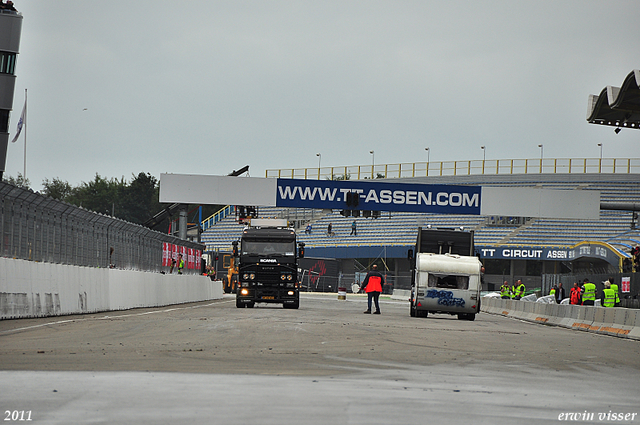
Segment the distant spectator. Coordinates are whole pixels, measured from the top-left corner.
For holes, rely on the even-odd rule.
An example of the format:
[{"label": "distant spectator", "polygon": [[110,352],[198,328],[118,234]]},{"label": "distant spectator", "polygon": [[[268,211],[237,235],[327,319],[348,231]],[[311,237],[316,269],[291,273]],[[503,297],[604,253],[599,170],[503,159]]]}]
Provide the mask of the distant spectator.
[{"label": "distant spectator", "polygon": [[510,299],[511,297],[511,292],[510,287],[507,281],[504,281],[504,283],[500,288],[500,294],[502,299]]},{"label": "distant spectator", "polygon": [[613,290],[609,281],[605,281],[604,284],[604,288],[601,294],[601,306],[604,307],[614,307],[615,305],[615,294]]},{"label": "distant spectator", "polygon": [[562,285],[562,282],[560,282],[556,291],[556,295],[555,299],[557,304],[560,304],[561,302],[565,297],[565,291]]},{"label": "distant spectator", "polygon": [[327,235],[331,237],[332,236],[334,236],[334,232],[332,230],[332,223],[330,223],[327,228]]},{"label": "distant spectator", "polygon": [[512,298],[515,300],[519,300],[523,297],[525,296],[526,288],[525,286],[519,278],[513,288],[514,297]]},{"label": "distant spectator", "polygon": [[610,288],[614,291],[615,296],[615,300],[614,304],[615,307],[619,307],[620,305],[619,287],[618,286],[615,282],[613,277],[611,277],[607,280],[610,284]]},{"label": "distant spectator", "polygon": [[570,294],[570,304],[575,305],[580,305],[582,301],[581,296],[581,290],[578,284],[578,282],[574,282],[574,285],[572,289],[571,287]]},{"label": "distant spectator", "polygon": [[596,287],[594,283],[589,282],[589,279],[585,278],[583,284],[581,288],[582,294],[582,305],[588,305],[592,306],[595,304],[596,294]]},{"label": "distant spectator", "polygon": [[357,237],[357,227],[356,222],[354,219],[351,226],[351,231],[350,235],[356,235]]},{"label": "distant spectator", "polygon": [[631,255],[633,256],[633,260],[634,272],[638,272],[640,269],[640,246],[636,246],[633,250],[632,248]]},{"label": "distant spectator", "polygon": [[179,254],[178,258],[178,262],[177,267],[178,265],[178,274],[181,275],[184,267],[184,263],[183,256],[182,254]]},{"label": "distant spectator", "polygon": [[312,231],[312,226],[310,222],[306,227],[305,232],[305,234],[310,235]]}]

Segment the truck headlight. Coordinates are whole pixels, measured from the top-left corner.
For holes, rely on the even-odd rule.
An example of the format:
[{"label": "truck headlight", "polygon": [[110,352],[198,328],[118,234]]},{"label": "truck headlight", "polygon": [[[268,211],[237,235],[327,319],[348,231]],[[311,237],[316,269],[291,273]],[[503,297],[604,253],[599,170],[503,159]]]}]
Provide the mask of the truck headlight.
[{"label": "truck headlight", "polygon": [[249,277],[252,281],[253,280],[255,279],[255,274],[253,273],[251,273]]},{"label": "truck headlight", "polygon": [[290,295],[291,296],[295,294],[295,292],[293,291],[288,291],[288,295]]},{"label": "truck headlight", "polygon": [[242,289],[241,289],[240,293],[242,294],[240,295],[245,295],[245,296],[249,294],[249,293],[248,289],[244,288]]},{"label": "truck headlight", "polygon": [[282,281],[283,279],[283,281],[286,280],[286,275],[281,275],[282,276],[280,277]]}]

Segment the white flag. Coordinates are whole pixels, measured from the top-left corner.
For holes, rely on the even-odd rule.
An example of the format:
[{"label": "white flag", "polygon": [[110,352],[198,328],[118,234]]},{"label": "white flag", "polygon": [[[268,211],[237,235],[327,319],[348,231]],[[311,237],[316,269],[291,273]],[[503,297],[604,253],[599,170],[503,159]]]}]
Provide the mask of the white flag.
[{"label": "white flag", "polygon": [[26,112],[26,100],[19,120],[17,126],[17,131],[13,139],[12,138],[12,143],[15,143],[20,135],[24,124]]}]

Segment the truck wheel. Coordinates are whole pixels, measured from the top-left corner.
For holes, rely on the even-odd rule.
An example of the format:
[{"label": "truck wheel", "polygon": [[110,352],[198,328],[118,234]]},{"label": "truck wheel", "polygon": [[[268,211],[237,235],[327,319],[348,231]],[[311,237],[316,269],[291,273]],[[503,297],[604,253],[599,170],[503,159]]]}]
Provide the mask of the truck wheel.
[{"label": "truck wheel", "polygon": [[224,277],[223,280],[223,289],[224,293],[230,293],[229,283],[227,277]]},{"label": "truck wheel", "polygon": [[428,317],[428,311],[426,310],[416,310],[416,316],[419,317],[424,318]]},{"label": "truck wheel", "polygon": [[254,308],[255,304],[255,302],[251,302],[244,305],[248,308]]},{"label": "truck wheel", "polygon": [[474,313],[472,313],[467,315],[467,320],[472,321],[476,320],[475,319],[476,314]]},{"label": "truck wheel", "polygon": [[244,308],[246,305],[247,304],[241,303],[239,299],[236,299],[236,307],[239,308]]},{"label": "truck wheel", "polygon": [[416,317],[416,311],[413,305],[413,303],[411,303],[410,306],[410,317]]}]

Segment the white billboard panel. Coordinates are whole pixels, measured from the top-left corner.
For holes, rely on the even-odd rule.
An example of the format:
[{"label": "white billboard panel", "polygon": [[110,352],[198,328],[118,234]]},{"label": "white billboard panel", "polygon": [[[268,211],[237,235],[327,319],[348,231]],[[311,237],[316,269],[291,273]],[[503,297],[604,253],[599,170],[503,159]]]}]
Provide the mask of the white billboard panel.
[{"label": "white billboard panel", "polygon": [[561,190],[518,187],[514,188],[500,187],[482,187],[481,210],[481,215],[496,215],[503,216],[549,218],[583,219],[596,220],[600,218],[600,192],[589,190]]},{"label": "white billboard panel", "polygon": [[159,202],[167,203],[208,204],[239,205],[276,206],[276,189],[277,179],[223,176],[197,175],[173,174],[160,174],[160,189]]}]

